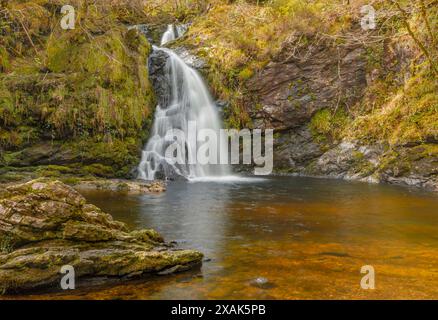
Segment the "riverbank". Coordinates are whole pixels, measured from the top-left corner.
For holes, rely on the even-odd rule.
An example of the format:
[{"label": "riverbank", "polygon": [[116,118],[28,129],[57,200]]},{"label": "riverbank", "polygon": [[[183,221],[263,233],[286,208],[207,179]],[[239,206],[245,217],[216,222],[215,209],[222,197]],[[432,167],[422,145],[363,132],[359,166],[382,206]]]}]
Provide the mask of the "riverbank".
[{"label": "riverbank", "polygon": [[63,175],[59,174],[53,175],[54,176],[43,174],[42,176],[38,170],[34,172],[26,172],[24,175],[23,172],[8,172],[5,174],[0,174],[0,188],[4,188],[11,186],[28,182],[35,179],[58,180],[72,187],[77,190],[103,190],[120,191],[132,193],[158,193],[166,191],[166,182],[162,180],[155,180],[151,181],[132,179],[105,179],[89,175],[87,176],[79,176],[68,174]]},{"label": "riverbank", "polygon": [[[357,167],[353,165],[355,157],[365,162],[364,157],[354,154],[354,149],[350,148],[343,158],[337,157],[335,153],[331,152],[331,158],[327,158],[326,163],[320,168],[313,167],[313,172],[305,171],[299,171],[275,168],[271,176],[303,177],[352,181],[357,181],[371,184],[394,185],[409,187],[413,187],[430,191],[438,192],[438,180],[434,174],[413,174],[405,177],[395,163],[393,163],[393,170],[400,173],[396,175],[391,174],[392,171],[380,172],[380,174],[373,174],[365,175]],[[38,170],[24,173],[23,171],[0,174],[0,188],[9,186],[20,183],[25,183],[34,179],[43,178],[54,180],[58,180],[71,186],[80,192],[82,190],[100,190],[121,191],[131,193],[158,193],[165,192],[167,183],[163,180],[155,180],[151,181],[134,179],[121,179],[101,178],[89,175],[85,176],[66,174],[61,174],[58,172],[52,176],[46,174],[41,176]],[[253,176],[253,166],[238,165],[233,167],[234,174],[249,177]],[[429,162],[429,166],[433,166],[433,161],[426,158],[424,161]],[[421,159],[420,154],[415,156]],[[426,172],[433,172],[433,169]]]}]

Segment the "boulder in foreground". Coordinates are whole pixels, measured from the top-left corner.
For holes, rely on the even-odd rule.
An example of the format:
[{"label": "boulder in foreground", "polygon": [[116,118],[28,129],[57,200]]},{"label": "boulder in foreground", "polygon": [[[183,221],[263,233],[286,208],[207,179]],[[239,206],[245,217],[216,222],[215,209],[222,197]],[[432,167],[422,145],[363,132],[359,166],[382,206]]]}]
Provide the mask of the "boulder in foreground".
[{"label": "boulder in foreground", "polygon": [[0,291],[5,292],[17,292],[41,287],[58,286],[63,275],[60,272],[63,265],[70,265],[74,267],[77,282],[82,278],[116,278],[138,276],[148,273],[153,274],[161,273],[166,270],[181,271],[200,264],[203,256],[200,252],[189,250],[179,250],[164,242],[161,236],[153,230],[145,230],[129,231],[125,224],[118,222],[95,206],[87,203],[84,197],[72,188],[58,181],[50,181],[39,179],[22,184],[10,186],[0,191]]}]

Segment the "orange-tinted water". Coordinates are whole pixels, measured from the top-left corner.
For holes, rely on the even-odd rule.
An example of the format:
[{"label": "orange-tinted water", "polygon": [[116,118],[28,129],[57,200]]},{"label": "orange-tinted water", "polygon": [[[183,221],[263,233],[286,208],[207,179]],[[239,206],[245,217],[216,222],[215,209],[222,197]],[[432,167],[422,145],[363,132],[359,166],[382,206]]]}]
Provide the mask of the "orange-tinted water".
[{"label": "orange-tinted water", "polygon": [[[169,184],[167,193],[157,195],[129,195],[121,193],[98,191],[84,193],[88,200],[134,228],[151,227],[161,232],[168,241],[176,239],[181,247],[195,248],[204,252],[207,259],[201,269],[170,276],[153,277],[109,286],[90,286],[81,282],[81,288],[74,291],[7,297],[3,298],[76,299],[301,299],[405,299],[438,299],[438,198],[436,194],[409,188],[320,179],[281,177],[273,177],[262,181],[223,183],[197,183],[175,182]],[[375,290],[365,290],[360,287],[361,269],[366,264],[375,268]],[[257,285],[253,282],[258,278],[263,278],[265,283]]]}]

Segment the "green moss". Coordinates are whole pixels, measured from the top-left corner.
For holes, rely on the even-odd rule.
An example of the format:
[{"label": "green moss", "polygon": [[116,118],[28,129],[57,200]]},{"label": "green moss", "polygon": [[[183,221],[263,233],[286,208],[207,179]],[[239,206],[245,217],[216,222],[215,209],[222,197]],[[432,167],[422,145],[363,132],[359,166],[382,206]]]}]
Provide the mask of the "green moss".
[{"label": "green moss", "polygon": [[253,76],[254,72],[249,68],[244,68],[243,70],[239,72],[239,78],[244,81],[249,79]]},{"label": "green moss", "polygon": [[131,232],[130,235],[141,241],[149,242],[149,241],[161,243],[165,241],[164,240],[162,236],[156,231],[152,229],[143,229],[141,230],[136,230]]},{"label": "green moss", "polygon": [[[102,137],[90,137],[85,139],[81,139],[64,141],[55,141],[49,144],[42,144],[37,146],[33,146],[17,152],[7,152],[2,154],[1,163],[5,166],[19,166],[28,165],[22,168],[18,167],[7,169],[11,171],[22,172],[30,172],[33,177],[63,177],[71,175],[108,177],[125,177],[129,176],[132,169],[136,167],[143,142],[140,138],[125,138],[124,140],[114,139],[107,141]],[[41,161],[45,162],[48,158],[52,159],[53,163],[58,163],[63,165],[39,165]],[[36,165],[30,168],[29,163]]]},{"label": "green moss", "polygon": [[0,183],[5,183],[21,181],[28,177],[26,175],[15,172],[6,172],[4,173],[0,173]]},{"label": "green moss", "polygon": [[110,142],[101,141],[94,139],[86,139],[78,141],[67,142],[62,145],[62,151],[76,155],[84,163],[93,163],[83,167],[81,166],[83,173],[91,174],[104,177],[124,177],[128,176],[130,172],[136,165],[138,161],[138,156],[140,152],[142,144],[140,140],[132,138],[128,138],[124,140],[117,140],[115,139]]},{"label": "green moss", "polygon": [[372,162],[366,161],[358,161],[360,162],[356,162],[355,167],[357,171],[358,169],[359,174],[363,177],[367,177],[371,175],[375,172],[377,168],[376,167]]},{"label": "green moss", "polygon": [[318,111],[312,118],[310,124],[311,128],[315,133],[320,134],[328,134],[330,130],[331,126],[331,113],[329,109],[325,109]]},{"label": "green moss", "polygon": [[74,174],[78,171],[74,169],[66,166],[54,165],[48,165],[46,166],[42,166],[38,167],[35,171],[36,177],[53,177],[58,178],[62,176],[63,175],[70,174]]},{"label": "green moss", "polygon": [[332,140],[340,138],[343,131],[346,126],[349,122],[349,118],[347,114],[342,108],[338,108],[337,112],[335,114],[329,109],[323,109],[316,112],[311,119],[309,126],[314,137],[317,142],[325,142],[329,139]]},{"label": "green moss", "polygon": [[114,175],[114,169],[110,166],[106,166],[102,164],[98,163],[94,163],[96,164],[88,165],[83,167],[83,171],[87,172],[94,175],[101,177],[110,177]]},{"label": "green moss", "polygon": [[37,176],[40,177],[46,177],[51,178],[49,177],[56,178],[57,178],[61,176],[61,173],[59,171],[53,170],[43,169],[39,169],[41,170],[36,171]]},{"label": "green moss", "polygon": [[[69,81],[51,89],[48,95],[62,101],[62,105],[55,108],[48,118],[50,124],[59,134],[70,133],[74,135],[91,134],[109,134],[121,137],[133,135],[142,128],[154,105],[153,91],[148,79],[147,56],[152,48],[145,38],[134,29],[125,32],[120,28],[115,28],[105,34],[84,42],[73,35],[64,40],[65,35],[61,34],[61,39],[51,38],[48,43],[48,68],[68,75]],[[80,77],[74,75],[80,70]],[[134,57],[132,51],[137,52]]]},{"label": "green moss", "polygon": [[424,157],[434,157],[438,156],[438,145],[436,144],[423,144],[412,149],[417,154],[419,154]]},{"label": "green moss", "polygon": [[129,185],[126,183],[121,183],[117,185],[117,190],[120,191],[129,191]]},{"label": "green moss", "polygon": [[353,159],[356,161],[362,161],[364,157],[364,154],[362,152],[358,151],[354,151],[353,154]]}]

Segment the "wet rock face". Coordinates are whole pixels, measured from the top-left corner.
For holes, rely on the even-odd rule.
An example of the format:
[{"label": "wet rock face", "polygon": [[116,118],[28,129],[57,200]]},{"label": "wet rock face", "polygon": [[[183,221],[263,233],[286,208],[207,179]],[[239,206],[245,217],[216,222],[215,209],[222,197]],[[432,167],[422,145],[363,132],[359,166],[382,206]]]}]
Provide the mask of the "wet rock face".
[{"label": "wet rock face", "polygon": [[201,71],[205,68],[207,67],[207,65],[205,61],[199,57],[191,53],[188,49],[183,46],[179,46],[174,48],[174,52],[189,66],[194,69]]},{"label": "wet rock face", "polygon": [[138,25],[134,25],[129,27],[128,29],[136,29],[144,35],[148,40],[151,44],[159,45],[161,37],[161,36],[166,29],[166,26],[164,25],[153,26],[144,24],[140,24]]},{"label": "wet rock face", "polygon": [[274,163],[274,168],[288,168],[294,172],[303,172],[311,161],[319,157],[324,153],[320,145],[313,140],[312,133],[306,124],[296,129],[287,131],[274,141],[275,150]]},{"label": "wet rock face", "polygon": [[340,103],[351,105],[360,99],[366,85],[366,62],[363,56],[365,52],[362,47],[355,47],[333,48],[325,44],[299,49],[289,48],[295,44],[290,42],[290,46],[286,45],[276,60],[268,64],[266,68],[259,73],[248,82],[248,88],[253,100],[247,102],[253,106],[253,119],[256,126],[260,128],[273,128],[279,130],[287,130],[299,127],[308,122],[315,112],[324,108],[335,108]]},{"label": "wet rock face", "polygon": [[427,152],[428,145],[418,144],[420,145],[401,146],[391,151],[396,153],[399,161],[391,161],[391,157],[387,163],[388,164],[381,169],[381,181],[383,181],[395,184],[401,184],[420,187],[438,191],[438,155]]},{"label": "wet rock face", "polygon": [[201,263],[202,255],[199,251],[179,250],[164,242],[161,236],[153,230],[145,230],[129,231],[125,224],[113,220],[111,216],[103,212],[95,206],[87,203],[83,197],[73,189],[57,181],[48,181],[39,179],[23,184],[8,187],[0,191],[0,290],[8,292],[20,291],[43,286],[58,285],[61,278],[60,270],[63,265],[70,265],[74,267],[77,278],[90,277],[125,277],[136,276],[146,273],[156,273],[169,269],[181,271]]},{"label": "wet rock face", "polygon": [[154,50],[151,54],[148,61],[149,69],[149,77],[154,88],[154,91],[158,100],[158,104],[162,106],[167,105],[167,101],[171,89],[169,85],[170,81],[166,78],[166,74],[165,70],[168,58],[169,58],[168,54],[163,51]]},{"label": "wet rock face", "polygon": [[330,177],[359,180],[363,179],[372,182],[372,178],[370,177],[378,168],[385,149],[383,145],[362,146],[357,142],[344,141],[326,152],[315,162],[315,166],[310,168],[310,172],[318,175],[322,175]]},{"label": "wet rock face", "polygon": [[313,45],[299,45],[296,38],[285,44],[280,53],[260,72],[248,81],[247,88],[250,93],[246,102],[248,108],[252,110],[251,115],[255,128],[272,128],[281,134],[274,140],[274,167],[275,171],[303,174],[309,174],[308,167],[327,151],[327,146],[323,146],[315,140],[309,127],[310,122],[315,113],[322,109],[329,109],[333,111],[343,107],[352,105],[361,99],[366,86],[366,62],[364,58],[364,49],[360,46],[335,47],[323,42]]},{"label": "wet rock face", "polygon": [[74,185],[74,188],[78,190],[96,189],[100,190],[121,191],[133,194],[158,193],[166,191],[166,184],[164,181],[160,180],[151,181],[137,180],[111,179],[105,179],[99,180],[95,179],[95,180],[82,181]]}]

